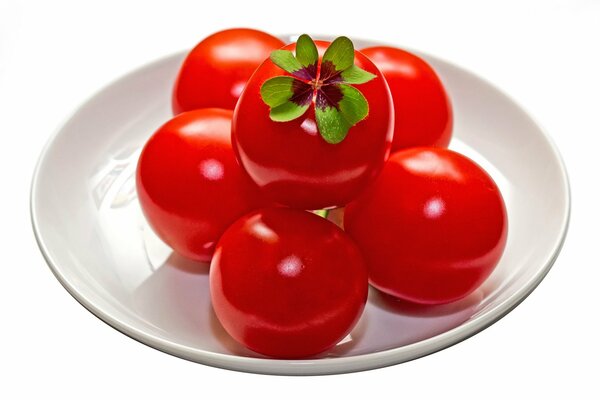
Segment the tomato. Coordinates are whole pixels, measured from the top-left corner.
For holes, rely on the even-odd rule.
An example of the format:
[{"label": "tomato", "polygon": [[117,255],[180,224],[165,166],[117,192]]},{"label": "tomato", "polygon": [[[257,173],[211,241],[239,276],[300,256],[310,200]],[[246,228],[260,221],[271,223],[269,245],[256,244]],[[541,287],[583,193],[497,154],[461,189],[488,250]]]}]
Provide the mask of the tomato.
[{"label": "tomato", "polygon": [[[384,78],[372,62],[359,52],[355,52],[354,64],[375,75],[375,79],[357,86],[369,103],[368,117],[350,128],[344,140],[336,144],[327,143],[319,133],[313,105],[303,116],[288,122],[276,122],[270,119],[269,108],[261,98],[260,89],[267,79],[287,74],[269,59],[260,66],[250,80],[235,109],[232,130],[232,138],[234,149],[242,165],[251,177],[271,199],[283,205],[304,209],[318,209],[342,206],[356,197],[379,173],[390,151],[393,132],[393,107],[390,93]],[[319,54],[321,58],[329,42],[316,41]],[[290,44],[283,49],[294,50],[296,44]]]},{"label": "tomato", "polygon": [[453,113],[450,100],[440,79],[432,67],[426,61],[411,53],[394,47],[370,47],[360,51],[372,60],[382,72],[386,79],[392,94],[395,113],[395,120],[394,139],[392,151],[410,147],[424,146],[447,147],[451,139],[453,123]]},{"label": "tomato", "polygon": [[238,218],[253,209],[265,205],[258,189],[238,164],[231,147],[230,132],[232,111],[219,109],[201,109],[180,114],[160,127],[148,141],[143,149],[138,162],[136,179],[138,196],[143,211],[150,225],[162,240],[183,256],[200,261],[209,261],[219,238],[228,226]]},{"label": "tomato", "polygon": [[475,290],[492,272],[499,260],[505,246],[507,233],[507,217],[503,198],[492,178],[480,167],[468,158],[458,153],[443,148],[414,148],[394,153],[387,162],[378,180],[357,200],[346,207],[344,222],[345,229],[360,247],[369,268],[369,280],[374,287],[395,297],[421,304],[440,304],[460,299]]},{"label": "tomato", "polygon": [[367,270],[359,250],[350,238],[337,226],[325,219],[306,211],[284,208],[265,208],[246,215],[232,225],[221,237],[210,267],[210,289],[214,311],[225,329],[234,339],[258,353],[279,358],[302,358],[320,353],[335,345],[348,334],[358,321],[366,303],[368,287]]},{"label": "tomato", "polygon": [[285,45],[281,40],[267,33],[251,29],[230,29],[215,33],[201,41],[186,57],[181,67],[173,90],[172,107],[175,115],[182,112],[200,108],[217,107],[233,110],[238,99],[247,81],[258,66],[268,57],[270,52]]}]

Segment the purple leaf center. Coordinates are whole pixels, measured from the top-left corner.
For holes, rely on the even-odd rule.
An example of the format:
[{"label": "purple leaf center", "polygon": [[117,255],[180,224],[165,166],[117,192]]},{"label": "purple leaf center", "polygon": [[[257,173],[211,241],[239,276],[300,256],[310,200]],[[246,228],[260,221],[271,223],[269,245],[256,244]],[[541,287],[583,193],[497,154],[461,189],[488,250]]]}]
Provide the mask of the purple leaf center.
[{"label": "purple leaf center", "polygon": [[294,79],[292,85],[292,91],[293,95],[289,100],[300,106],[305,106],[309,104],[312,100],[314,90],[313,86],[305,82],[301,81],[297,79]]},{"label": "purple leaf center", "polygon": [[322,86],[320,90],[318,90],[316,98],[316,107],[322,110],[324,110],[329,107],[332,107],[338,109],[339,104],[343,97],[343,94],[339,86],[335,85],[325,85],[327,86]]},{"label": "purple leaf center", "polygon": [[342,81],[340,75],[342,71],[338,71],[332,61],[326,61],[321,64],[320,76],[319,79],[324,83],[331,83],[329,84],[337,83]]},{"label": "purple leaf center", "polygon": [[292,75],[298,78],[303,80],[310,81],[316,76],[316,69],[317,69],[316,65],[309,65],[293,72]]},{"label": "purple leaf center", "polygon": [[337,71],[334,64],[330,61],[326,61],[321,64],[320,72],[316,64],[308,66],[293,72],[293,76],[300,79],[294,79],[292,87],[293,96],[289,100],[300,106],[309,105],[315,95],[315,106],[321,109],[329,107],[338,108],[340,102],[343,98],[343,94],[337,84],[343,82],[341,75],[341,71]]}]

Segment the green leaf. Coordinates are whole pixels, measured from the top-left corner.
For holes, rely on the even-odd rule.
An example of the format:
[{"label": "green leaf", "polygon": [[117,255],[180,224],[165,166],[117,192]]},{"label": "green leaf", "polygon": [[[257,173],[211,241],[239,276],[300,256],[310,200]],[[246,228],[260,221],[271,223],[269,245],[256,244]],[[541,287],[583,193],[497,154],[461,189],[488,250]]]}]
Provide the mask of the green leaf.
[{"label": "green leaf", "polygon": [[290,100],[294,94],[293,87],[295,78],[287,76],[278,76],[266,80],[261,87],[260,92],[263,101],[271,107],[276,107],[281,105]]},{"label": "green leaf", "polygon": [[306,112],[310,105],[310,103],[304,105],[300,105],[290,101],[288,101],[276,107],[272,108],[270,112],[270,116],[271,120],[278,122],[286,122],[291,121],[301,116]]},{"label": "green leaf", "polygon": [[375,75],[354,65],[354,46],[348,38],[340,37],[334,40],[324,53],[318,81],[316,76],[319,59],[318,49],[310,36],[304,34],[297,39],[295,56],[288,50],[274,50],[270,57],[274,64],[293,76],[278,76],[266,80],[261,87],[260,92],[262,99],[270,108],[270,119],[277,122],[285,122],[300,118],[314,103],[316,120],[320,134],[329,144],[342,142],[352,127],[367,117],[369,110],[368,102],[359,90],[349,84],[363,84],[374,79]]},{"label": "green leaf", "polygon": [[353,65],[341,73],[341,77],[344,83],[353,84],[360,84],[365,83],[375,78],[377,76],[356,66],[357,65]]},{"label": "green leaf", "polygon": [[349,122],[353,126],[365,118],[366,118],[369,112],[369,108],[367,100],[359,90],[349,85],[340,84],[339,86],[344,96],[339,103],[339,108],[342,114]]},{"label": "green leaf", "polygon": [[305,68],[312,65],[316,66],[318,61],[318,51],[316,46],[314,42],[310,36],[303,34],[298,39],[296,43],[296,58]]},{"label": "green leaf", "polygon": [[335,144],[341,142],[346,136],[350,128],[368,116],[369,109],[368,102],[359,90],[351,86],[341,84],[337,86],[341,91],[343,96],[338,102],[337,107],[333,105],[328,105],[324,107],[315,107],[315,114],[319,131],[322,136],[328,143]]},{"label": "green leaf", "polygon": [[329,107],[323,110],[318,108],[315,111],[315,113],[319,131],[325,141],[331,144],[336,144],[341,142],[345,138],[350,127],[345,119],[341,115],[338,110],[333,107]]},{"label": "green leaf", "polygon": [[343,71],[350,67],[354,64],[354,46],[350,39],[343,36],[335,39],[330,45],[325,52],[322,61],[323,63],[330,61],[334,66],[336,71]]},{"label": "green leaf", "polygon": [[299,117],[305,113],[312,102],[306,100],[311,98],[312,94],[310,86],[292,77],[286,76],[278,76],[269,79],[263,83],[260,90],[261,96],[264,102],[271,107],[270,113],[270,117],[273,121],[280,122],[290,121]]},{"label": "green leaf", "polygon": [[291,74],[303,68],[302,64],[296,59],[291,51],[287,50],[275,50],[270,53],[270,58],[274,64]]}]

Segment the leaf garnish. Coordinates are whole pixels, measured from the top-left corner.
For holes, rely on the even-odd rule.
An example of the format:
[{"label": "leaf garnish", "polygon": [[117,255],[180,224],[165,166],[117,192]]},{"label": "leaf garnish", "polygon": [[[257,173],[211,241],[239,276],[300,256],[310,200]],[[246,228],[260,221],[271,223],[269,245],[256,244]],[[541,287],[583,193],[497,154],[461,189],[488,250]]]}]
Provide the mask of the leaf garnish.
[{"label": "leaf garnish", "polygon": [[295,54],[287,50],[276,50],[272,52],[270,58],[273,63],[291,75],[274,77],[265,81],[260,90],[262,99],[270,108],[270,117],[273,121],[282,122],[291,121],[303,115],[314,102],[315,117],[319,131],[324,140],[332,144],[339,143],[345,138],[352,127],[367,117],[369,110],[368,102],[361,92],[351,85],[364,84],[377,76],[354,65],[354,46],[348,37],[340,37],[334,40],[325,51],[319,68],[318,50],[312,38],[305,34],[298,37]]}]

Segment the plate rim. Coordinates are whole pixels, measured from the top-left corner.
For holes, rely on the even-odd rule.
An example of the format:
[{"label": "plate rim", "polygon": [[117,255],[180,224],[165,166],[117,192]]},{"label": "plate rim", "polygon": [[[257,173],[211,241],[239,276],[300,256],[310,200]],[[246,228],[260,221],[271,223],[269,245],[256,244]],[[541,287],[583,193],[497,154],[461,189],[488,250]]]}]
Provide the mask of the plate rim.
[{"label": "plate rim", "polygon": [[[426,356],[457,344],[487,328],[504,317],[528,297],[548,274],[562,249],[568,232],[571,214],[571,187],[565,163],[554,141],[547,131],[525,108],[497,86],[481,76],[462,66],[439,57],[402,46],[404,49],[441,62],[468,74],[483,82],[521,110],[538,129],[547,143],[559,167],[562,180],[565,189],[563,193],[564,213],[560,226],[560,233],[556,238],[546,259],[540,263],[542,267],[511,296],[493,307],[485,313],[478,315],[458,326],[429,338],[403,346],[364,354],[322,359],[297,359],[291,360],[247,357],[238,355],[217,353],[180,344],[151,334],[128,324],[98,307],[71,282],[64,275],[59,264],[52,257],[42,235],[36,210],[38,206],[37,197],[39,186],[38,182],[41,168],[51,148],[66,126],[84,106],[101,93],[110,88],[120,81],[157,65],[185,55],[185,50],[181,50],[145,63],[108,82],[82,101],[56,128],[44,145],[37,160],[30,186],[30,217],[35,239],[45,261],[54,276],[70,295],[93,315],[117,331],[145,345],[174,356],[205,365],[243,372],[279,375],[322,375],[347,373],[380,368],[402,363]],[[362,41],[394,46],[385,42],[362,38],[358,39]],[[287,39],[297,34],[278,35]],[[325,35],[315,35],[315,37],[333,37]]]}]

